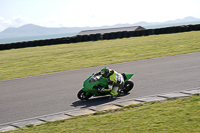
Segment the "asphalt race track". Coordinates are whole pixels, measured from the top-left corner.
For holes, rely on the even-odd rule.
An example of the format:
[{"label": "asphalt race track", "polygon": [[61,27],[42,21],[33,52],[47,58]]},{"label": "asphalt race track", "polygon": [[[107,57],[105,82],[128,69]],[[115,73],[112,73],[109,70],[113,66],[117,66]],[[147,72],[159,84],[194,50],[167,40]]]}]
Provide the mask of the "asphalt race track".
[{"label": "asphalt race track", "polygon": [[[94,67],[74,70],[54,73],[41,75],[22,78],[0,81],[0,124],[45,115],[64,111],[98,105],[111,102],[111,100],[107,97],[100,97],[92,98],[87,101],[80,101],[77,97],[77,93],[82,87],[83,81],[91,75],[91,74],[101,70],[105,66],[97,66],[99,67]],[[119,72],[135,73],[132,79],[135,84],[134,90],[130,94],[123,96],[117,98],[117,101],[128,99],[130,99],[164,93],[191,89],[200,87],[200,52],[196,53],[193,53],[173,56],[156,58],[122,63],[107,65],[110,68],[114,69]]]}]

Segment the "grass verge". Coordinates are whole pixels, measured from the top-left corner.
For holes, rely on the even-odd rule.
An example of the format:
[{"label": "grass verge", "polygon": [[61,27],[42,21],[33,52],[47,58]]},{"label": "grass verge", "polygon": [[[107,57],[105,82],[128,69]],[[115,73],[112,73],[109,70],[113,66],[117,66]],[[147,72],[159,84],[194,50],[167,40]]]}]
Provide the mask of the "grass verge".
[{"label": "grass verge", "polygon": [[49,46],[34,47],[18,49],[15,49],[0,51],[0,80],[5,80],[15,78],[24,77],[62,71],[82,68],[116,63],[125,62],[144,59],[158,57],[174,55],[183,54],[187,53],[200,52],[200,31],[193,31],[191,32],[180,33],[174,34],[156,35],[139,37],[126,38],[122,39],[108,40],[85,42],[69,44],[64,44]]},{"label": "grass verge", "polygon": [[65,120],[52,122],[47,122],[43,124],[37,126],[31,125],[24,127],[21,129],[10,132],[13,133],[37,133],[35,132],[44,133],[62,133],[66,132],[79,133],[91,133],[96,132],[94,133],[109,132],[118,132],[120,133],[129,132],[156,133],[154,132],[165,133],[172,133],[176,132],[187,133],[196,133],[200,131],[200,121],[199,123],[200,117],[200,94],[196,94],[189,97],[181,98],[169,99],[164,102],[154,102],[144,103],[136,105],[131,105],[121,108],[122,109],[111,110],[104,112],[98,112],[94,114],[82,116],[74,117]]},{"label": "grass verge", "polygon": [[174,34],[156,35],[137,37],[119,39],[84,42],[69,44],[64,44],[49,46],[34,47],[18,49],[15,49],[0,51],[0,80],[5,80],[15,78],[37,75],[48,73],[82,68],[95,66],[125,62],[144,59],[158,57],[182,54],[196,52],[200,52],[200,31],[194,31],[188,32]]}]

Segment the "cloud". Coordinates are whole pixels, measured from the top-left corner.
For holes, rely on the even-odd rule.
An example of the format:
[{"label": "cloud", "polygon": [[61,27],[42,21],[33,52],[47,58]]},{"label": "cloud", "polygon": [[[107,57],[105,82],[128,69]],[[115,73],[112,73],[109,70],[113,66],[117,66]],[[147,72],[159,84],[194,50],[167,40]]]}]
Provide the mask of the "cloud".
[{"label": "cloud", "polygon": [[29,18],[21,16],[16,16],[12,17],[11,21],[11,25],[16,26],[20,26],[31,22],[31,20]]},{"label": "cloud", "polygon": [[34,21],[29,18],[21,16],[14,16],[9,19],[6,19],[2,17],[0,17],[0,32],[1,32],[7,28],[11,27],[15,27],[16,28],[26,24],[34,24],[45,27],[63,27],[67,26],[64,24],[66,23],[61,20],[56,18],[51,17],[53,18],[45,18],[40,20],[36,20]]},{"label": "cloud", "polygon": [[9,27],[19,27],[23,25],[31,23],[31,19],[27,18],[28,17],[18,16],[14,16],[10,19],[6,19],[8,20],[4,19],[6,18],[0,17],[0,32],[4,30]]},{"label": "cloud", "polygon": [[34,21],[32,21],[32,23],[40,26],[47,27],[63,27],[64,25],[64,23],[61,23],[63,22],[58,19],[53,17],[49,18],[45,18],[40,20]]},{"label": "cloud", "polygon": [[4,19],[5,18],[0,17],[0,31],[1,31],[7,28],[8,27],[10,22],[9,21]]}]

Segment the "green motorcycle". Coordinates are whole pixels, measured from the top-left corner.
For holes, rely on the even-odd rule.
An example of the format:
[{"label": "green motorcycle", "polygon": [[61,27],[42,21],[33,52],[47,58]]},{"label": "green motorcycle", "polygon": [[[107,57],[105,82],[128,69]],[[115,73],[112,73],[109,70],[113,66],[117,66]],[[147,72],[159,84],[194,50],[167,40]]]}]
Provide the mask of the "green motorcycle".
[{"label": "green motorcycle", "polygon": [[[107,79],[106,79],[101,76],[95,76],[94,74],[92,75],[84,81],[83,86],[83,88],[78,92],[77,97],[81,100],[87,100],[93,96],[95,97],[96,96],[101,96],[108,95],[111,93],[108,91],[99,91],[99,88],[100,90],[103,86],[103,88],[107,88],[108,87],[108,83]],[[122,75],[124,79],[124,86],[118,90],[118,95],[122,95],[127,93],[134,87],[134,83],[129,79],[135,74],[131,73],[122,73]]]}]

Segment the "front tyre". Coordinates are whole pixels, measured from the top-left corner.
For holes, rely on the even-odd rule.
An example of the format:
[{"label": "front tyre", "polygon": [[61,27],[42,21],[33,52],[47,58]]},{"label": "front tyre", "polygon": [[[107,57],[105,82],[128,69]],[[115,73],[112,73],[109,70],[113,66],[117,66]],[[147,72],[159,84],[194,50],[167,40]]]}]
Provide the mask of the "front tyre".
[{"label": "front tyre", "polygon": [[126,81],[124,85],[124,93],[128,93],[131,89],[132,91],[133,86],[134,88],[134,83],[130,80],[128,81]]},{"label": "front tyre", "polygon": [[87,100],[93,95],[88,94],[90,95],[87,96],[85,91],[81,90],[80,90],[77,95],[77,97],[81,100]]}]

